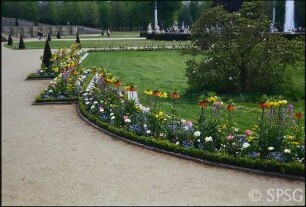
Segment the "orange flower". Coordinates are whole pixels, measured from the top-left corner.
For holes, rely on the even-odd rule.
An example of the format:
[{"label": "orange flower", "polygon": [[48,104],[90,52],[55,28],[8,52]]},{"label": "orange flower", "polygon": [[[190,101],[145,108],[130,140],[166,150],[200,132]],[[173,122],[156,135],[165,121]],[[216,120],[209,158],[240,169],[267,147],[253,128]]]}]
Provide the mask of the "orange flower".
[{"label": "orange flower", "polygon": [[228,111],[232,111],[236,109],[235,108],[233,105],[229,104],[226,108]]},{"label": "orange flower", "polygon": [[121,82],[119,81],[117,81],[114,83],[115,87],[119,88],[121,86]]},{"label": "orange flower", "polygon": [[152,94],[152,96],[158,96],[156,97],[160,96],[161,91],[157,90],[154,90]]},{"label": "orange flower", "polygon": [[269,104],[265,101],[264,101],[260,103],[259,106],[261,108],[268,108],[269,106]]},{"label": "orange flower", "polygon": [[129,90],[130,91],[136,91],[136,88],[133,86],[131,86]]},{"label": "orange flower", "polygon": [[199,106],[203,108],[204,107],[207,105],[207,102],[203,100],[200,100],[198,103]]},{"label": "orange flower", "polygon": [[299,113],[296,113],[295,116],[299,119],[300,119],[304,116],[303,115],[300,111]]},{"label": "orange flower", "polygon": [[170,96],[172,99],[176,99],[180,98],[179,94],[175,91],[176,92],[171,93]]}]

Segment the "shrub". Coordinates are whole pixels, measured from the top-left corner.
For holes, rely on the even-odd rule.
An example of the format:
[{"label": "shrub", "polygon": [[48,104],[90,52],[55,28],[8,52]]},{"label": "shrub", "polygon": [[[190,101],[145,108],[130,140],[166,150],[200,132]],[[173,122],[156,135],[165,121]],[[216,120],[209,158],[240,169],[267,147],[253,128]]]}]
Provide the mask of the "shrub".
[{"label": "shrub", "polygon": [[48,71],[50,68],[50,64],[51,66],[50,60],[52,56],[52,53],[50,47],[49,42],[50,41],[46,40],[45,45],[44,52],[43,54],[42,63],[47,69]]},{"label": "shrub", "polygon": [[79,34],[77,30],[76,37],[76,42],[79,48],[81,48],[81,42],[80,44]]},{"label": "shrub", "polygon": [[224,94],[257,93],[273,95],[283,94],[284,93],[289,94],[295,91],[296,83],[292,79],[288,70],[289,65],[294,67],[301,61],[305,60],[305,37],[288,40],[280,34],[265,32],[270,22],[265,12],[264,3],[252,1],[253,2],[245,2],[239,12],[229,13],[221,7],[215,7],[204,13],[195,23],[192,28],[194,34],[201,34],[198,36],[194,36],[194,43],[198,48],[201,59],[191,59],[186,62],[186,74],[190,89],[197,91],[209,90]]},{"label": "shrub", "polygon": [[23,40],[23,36],[21,32],[20,34],[19,47],[19,49],[25,49],[25,47],[26,49],[25,44]]},{"label": "shrub", "polygon": [[51,35],[49,31],[47,39],[49,41],[51,41]]},{"label": "shrub", "polygon": [[13,44],[13,40],[12,39],[11,34],[9,34],[8,41],[8,45],[12,45]]},{"label": "shrub", "polygon": [[61,38],[60,33],[58,30],[56,37],[58,38],[56,39],[60,39]]}]

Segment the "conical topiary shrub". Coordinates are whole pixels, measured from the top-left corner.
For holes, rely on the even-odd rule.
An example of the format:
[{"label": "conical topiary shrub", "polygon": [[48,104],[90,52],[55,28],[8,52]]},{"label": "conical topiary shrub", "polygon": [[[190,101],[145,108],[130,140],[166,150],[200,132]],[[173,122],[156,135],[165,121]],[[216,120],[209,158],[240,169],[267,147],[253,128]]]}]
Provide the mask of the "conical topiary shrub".
[{"label": "conical topiary shrub", "polygon": [[25,47],[26,49],[25,44],[23,40],[23,36],[21,31],[20,36],[19,45],[19,49],[25,49]]},{"label": "conical topiary shrub", "polygon": [[59,39],[61,38],[60,33],[58,30],[56,37]]},{"label": "conical topiary shrub", "polygon": [[13,41],[11,35],[12,34],[9,34],[8,41],[8,45],[13,45]]},{"label": "conical topiary shrub", "polygon": [[51,35],[49,31],[47,39],[49,41],[51,41]]},{"label": "conical topiary shrub", "polygon": [[47,41],[46,39],[45,45],[42,61],[42,63],[47,69],[48,72],[50,68],[51,63],[50,65],[50,60],[52,56],[51,50],[50,47],[48,39]]},{"label": "conical topiary shrub", "polygon": [[77,30],[76,37],[76,42],[79,48],[81,48],[81,42],[80,44],[79,34]]}]

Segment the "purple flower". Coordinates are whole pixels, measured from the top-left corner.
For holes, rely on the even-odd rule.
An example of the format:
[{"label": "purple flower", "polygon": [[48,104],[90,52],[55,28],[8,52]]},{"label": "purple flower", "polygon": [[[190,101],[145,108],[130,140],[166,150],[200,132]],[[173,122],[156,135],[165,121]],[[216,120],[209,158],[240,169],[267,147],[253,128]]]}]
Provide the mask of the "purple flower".
[{"label": "purple flower", "polygon": [[70,73],[71,72],[67,70],[62,73],[62,77],[65,81],[66,80],[69,78]]}]

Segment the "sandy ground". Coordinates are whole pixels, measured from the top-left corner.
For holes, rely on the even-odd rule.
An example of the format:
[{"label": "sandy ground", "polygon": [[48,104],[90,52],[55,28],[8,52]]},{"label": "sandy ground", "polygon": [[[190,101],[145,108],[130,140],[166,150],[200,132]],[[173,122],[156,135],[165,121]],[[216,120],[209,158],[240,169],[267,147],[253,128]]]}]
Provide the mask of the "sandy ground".
[{"label": "sandy ground", "polygon": [[48,80],[25,81],[26,76],[30,73],[38,70],[43,50],[12,50],[2,47],[2,154],[2,205],[147,205],[306,205],[304,196],[305,188],[304,182],[256,175],[199,164],[136,147],[115,139],[88,125],[78,117],[75,105],[32,105],[34,98],[49,84]]}]

